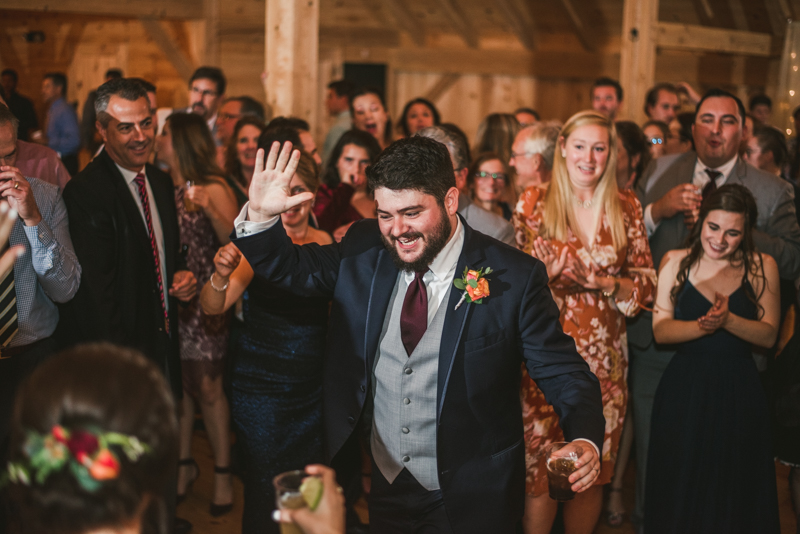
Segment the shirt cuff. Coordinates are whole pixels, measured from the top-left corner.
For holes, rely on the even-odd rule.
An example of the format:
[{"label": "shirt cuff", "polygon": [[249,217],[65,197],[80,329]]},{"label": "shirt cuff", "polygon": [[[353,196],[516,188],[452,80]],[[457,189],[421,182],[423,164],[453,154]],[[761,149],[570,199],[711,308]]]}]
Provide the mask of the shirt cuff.
[{"label": "shirt cuff", "polygon": [[647,232],[648,237],[652,236],[658,227],[659,223],[654,222],[652,215],[652,203],[644,208],[644,221]]},{"label": "shirt cuff", "polygon": [[273,227],[277,222],[280,216],[275,216],[267,221],[259,222],[247,221],[249,202],[244,204],[244,205],[240,213],[234,221],[234,225],[236,233],[236,237],[239,238],[253,234],[265,231]]},{"label": "shirt cuff", "polygon": [[22,225],[31,249],[31,258],[34,269],[38,274],[42,275],[48,272],[54,266],[53,253],[57,243],[51,229],[42,221],[36,226],[30,226]]},{"label": "shirt cuff", "polygon": [[598,448],[596,444],[590,440],[583,438],[577,438],[572,442],[577,441],[584,441],[588,443],[594,448],[597,453],[598,457],[599,460],[602,461],[602,457]]}]

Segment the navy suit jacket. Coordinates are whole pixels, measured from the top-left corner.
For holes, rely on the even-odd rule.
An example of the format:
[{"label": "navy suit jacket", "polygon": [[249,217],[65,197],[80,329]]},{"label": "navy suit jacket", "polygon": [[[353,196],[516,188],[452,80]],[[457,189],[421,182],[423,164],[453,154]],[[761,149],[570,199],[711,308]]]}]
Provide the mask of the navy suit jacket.
[{"label": "navy suit jacket", "polygon": [[[548,288],[546,270],[538,260],[469,228],[463,221],[466,237],[455,274],[459,277],[465,268],[491,267],[494,271],[488,278],[491,295],[480,304],[464,304],[455,310],[461,292],[451,291],[442,335],[438,372],[437,403],[437,449],[440,486],[452,528],[456,533],[514,532],[523,514],[525,471],[522,417],[519,393],[522,362],[557,412],[567,440],[586,437],[602,449],[605,426],[599,382],[560,326],[559,313]],[[233,240],[258,274],[300,295],[333,298],[324,370],[323,399],[326,456],[332,459],[355,430],[371,388],[370,380],[383,324],[398,272],[381,240],[377,220],[357,221],[340,244],[294,246],[279,222],[269,230]]]}]

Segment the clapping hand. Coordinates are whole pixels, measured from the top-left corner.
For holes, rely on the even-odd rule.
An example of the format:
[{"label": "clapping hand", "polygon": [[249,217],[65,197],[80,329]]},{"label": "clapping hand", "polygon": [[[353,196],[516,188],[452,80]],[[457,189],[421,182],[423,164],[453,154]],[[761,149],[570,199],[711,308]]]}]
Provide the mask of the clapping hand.
[{"label": "clapping hand", "polygon": [[698,319],[698,324],[702,330],[712,333],[718,329],[724,327],[729,316],[728,300],[728,296],[723,295],[716,291],[714,304],[707,314]]},{"label": "clapping hand", "polygon": [[241,260],[242,255],[238,248],[232,243],[230,243],[220,248],[214,257],[215,270],[219,277],[224,278],[229,277],[239,264]]},{"label": "clapping hand", "polygon": [[299,150],[292,150],[292,142],[287,142],[281,147],[277,141],[272,144],[265,163],[263,149],[259,149],[257,153],[254,172],[249,191],[248,220],[255,222],[264,222],[307,201],[313,200],[314,194],[309,191],[292,196],[289,185],[296,170],[300,157]]},{"label": "clapping hand", "polygon": [[594,261],[588,267],[580,260],[569,254],[567,261],[567,266],[563,273],[564,276],[579,285],[587,289],[596,290],[602,288],[600,281],[600,268]]},{"label": "clapping hand", "polygon": [[534,240],[533,244],[532,255],[544,263],[547,271],[548,278],[552,280],[559,276],[562,272],[567,261],[568,247],[564,246],[558,255],[552,243],[539,236]]}]

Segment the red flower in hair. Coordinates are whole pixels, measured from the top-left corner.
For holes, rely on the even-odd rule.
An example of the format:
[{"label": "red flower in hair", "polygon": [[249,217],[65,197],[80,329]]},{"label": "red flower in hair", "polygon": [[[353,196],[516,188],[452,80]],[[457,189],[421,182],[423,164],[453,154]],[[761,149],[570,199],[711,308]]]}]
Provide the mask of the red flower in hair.
[{"label": "red flower in hair", "polygon": [[66,444],[72,454],[79,462],[83,464],[86,457],[91,457],[98,449],[98,438],[92,434],[82,430],[73,431]]},{"label": "red flower in hair", "polygon": [[57,425],[53,427],[51,432],[54,438],[59,442],[63,444],[67,444],[68,433],[61,425]]},{"label": "red flower in hair", "polygon": [[120,464],[112,452],[107,449],[102,449],[94,460],[89,468],[89,472],[95,480],[107,480],[117,478],[120,470]]}]

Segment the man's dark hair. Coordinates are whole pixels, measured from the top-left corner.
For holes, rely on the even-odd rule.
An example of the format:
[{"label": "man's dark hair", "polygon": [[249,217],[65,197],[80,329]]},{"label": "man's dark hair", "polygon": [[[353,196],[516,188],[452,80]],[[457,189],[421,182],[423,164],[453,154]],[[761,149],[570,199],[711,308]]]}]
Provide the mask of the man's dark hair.
[{"label": "man's dark hair", "polygon": [[771,152],[773,156],[773,161],[777,167],[782,167],[789,160],[789,155],[785,137],[782,132],[770,126],[756,125],[753,130],[753,137],[756,138],[762,153]]},{"label": "man's dark hair", "polygon": [[18,120],[9,109],[9,108],[0,104],[0,127],[6,124],[10,124],[12,127],[14,137],[16,138],[18,130],[19,124]]},{"label": "man's dark hair", "polygon": [[541,120],[539,113],[535,110],[531,108],[527,107],[520,107],[513,112],[514,115],[521,113],[527,113],[532,115],[536,118],[537,122]]},{"label": "man's dark hair", "polygon": [[144,88],[146,92],[150,92],[157,93],[156,86],[150,82],[142,78],[135,77],[127,79],[135,81],[141,84]]},{"label": "man's dark hair", "polygon": [[414,136],[394,142],[379,155],[375,163],[366,169],[369,190],[374,191],[380,188],[386,188],[393,191],[416,190],[434,197],[439,205],[443,207],[445,197],[448,191],[455,186],[455,176],[449,152],[443,144],[425,137]]},{"label": "man's dark hair", "polygon": [[8,68],[3,70],[0,72],[0,76],[11,76],[15,83],[18,83],[18,73],[13,69]]},{"label": "man's dark hair", "polygon": [[115,68],[111,68],[106,71],[105,76],[106,79],[118,79],[123,77],[123,73],[121,69]]},{"label": "man's dark hair", "polygon": [[731,98],[736,102],[739,113],[742,126],[745,126],[746,114],[745,107],[740,99],[730,92],[717,88],[713,88],[706,92],[698,103],[697,102],[695,120],[700,111],[702,104],[709,98]]},{"label": "man's dark hair", "polygon": [[308,122],[300,118],[294,117],[286,117],[280,116],[271,120],[267,125],[266,129],[291,128],[300,131],[310,131],[310,126]]},{"label": "man's dark hair", "polygon": [[333,90],[338,97],[342,97],[347,96],[349,101],[351,96],[355,90],[355,87],[353,83],[347,80],[337,80],[329,83],[327,87]]},{"label": "man's dark hair", "polygon": [[764,94],[756,94],[750,99],[749,104],[749,110],[752,112],[754,108],[758,105],[766,105],[771,111],[772,107],[772,102],[771,98]]},{"label": "man's dark hair", "polygon": [[115,95],[130,101],[135,101],[141,98],[147,99],[147,90],[137,79],[131,78],[122,78],[109,81],[103,84],[98,88],[96,93],[95,108],[97,119],[103,126],[107,126],[110,120],[111,116],[106,112],[110,98]]},{"label": "man's dark hair", "polygon": [[49,72],[44,75],[44,79],[50,79],[52,84],[56,87],[60,87],[62,97],[66,98],[67,84],[67,80],[66,75],[60,72]]},{"label": "man's dark hair", "polygon": [[287,141],[291,142],[294,148],[302,149],[303,145],[300,139],[299,134],[297,129],[285,126],[269,129],[265,129],[258,138],[257,146],[265,151],[265,153],[269,153],[271,147],[274,142],[277,141],[282,145]]},{"label": "man's dark hair", "polygon": [[230,97],[227,101],[235,101],[241,103],[240,114],[242,116],[250,116],[258,118],[263,122],[265,119],[265,114],[263,105],[252,97],[246,96]]},{"label": "man's dark hair", "polygon": [[618,101],[622,103],[623,97],[623,90],[620,84],[617,80],[612,79],[608,77],[600,77],[594,81],[594,82],[590,93],[593,97],[594,89],[598,87],[614,87]]},{"label": "man's dark hair", "polygon": [[664,82],[655,85],[647,92],[644,109],[649,117],[648,108],[656,106],[658,101],[660,91],[669,92],[678,96],[678,90],[673,84]]},{"label": "man's dark hair", "polygon": [[221,69],[214,67],[204,66],[198,68],[191,77],[189,81],[189,85],[190,87],[195,80],[202,79],[208,79],[215,83],[216,85],[218,96],[224,94],[226,89],[226,79]]}]

